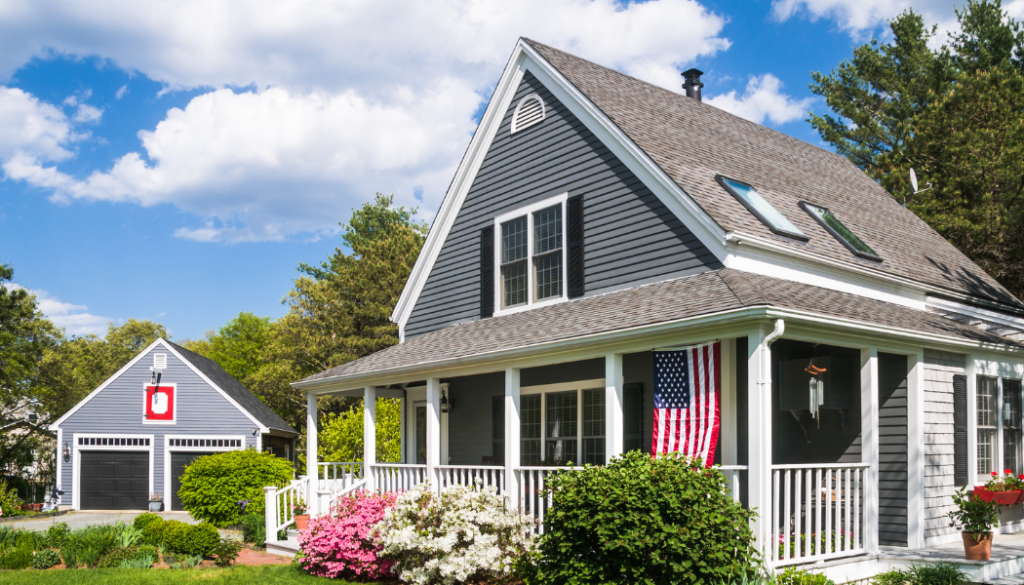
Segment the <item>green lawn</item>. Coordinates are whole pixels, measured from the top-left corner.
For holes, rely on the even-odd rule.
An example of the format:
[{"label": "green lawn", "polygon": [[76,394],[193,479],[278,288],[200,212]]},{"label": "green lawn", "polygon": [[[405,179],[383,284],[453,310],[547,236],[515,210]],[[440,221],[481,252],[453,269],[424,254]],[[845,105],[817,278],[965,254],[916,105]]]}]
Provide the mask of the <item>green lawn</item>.
[{"label": "green lawn", "polygon": [[272,565],[268,566],[242,566],[225,569],[195,569],[181,570],[159,569],[87,569],[44,571],[27,570],[23,571],[0,571],[0,583],[8,585],[158,585],[186,583],[208,585],[256,585],[327,584],[346,585],[347,582],[309,576],[291,565]]}]

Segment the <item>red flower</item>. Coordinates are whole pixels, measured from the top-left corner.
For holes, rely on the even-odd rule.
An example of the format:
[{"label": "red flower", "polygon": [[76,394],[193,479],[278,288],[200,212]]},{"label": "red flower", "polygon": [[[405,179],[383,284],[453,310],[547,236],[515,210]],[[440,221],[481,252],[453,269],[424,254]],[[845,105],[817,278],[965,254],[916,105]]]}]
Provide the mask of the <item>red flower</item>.
[{"label": "red flower", "polygon": [[995,477],[997,476],[997,473],[997,472],[995,471],[991,472],[991,474],[994,478]]},{"label": "red flower", "polygon": [[1012,470],[1010,469],[1006,469],[1005,472],[1008,475],[1012,475]]},{"label": "red flower", "polygon": [[1024,474],[1020,474],[1019,476],[1018,474],[1018,479],[1024,480]]}]

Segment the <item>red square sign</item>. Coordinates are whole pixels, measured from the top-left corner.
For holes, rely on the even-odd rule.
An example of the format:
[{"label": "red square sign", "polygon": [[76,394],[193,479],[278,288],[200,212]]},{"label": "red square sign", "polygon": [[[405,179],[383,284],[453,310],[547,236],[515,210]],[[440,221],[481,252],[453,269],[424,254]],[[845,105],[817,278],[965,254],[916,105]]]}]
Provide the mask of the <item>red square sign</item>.
[{"label": "red square sign", "polygon": [[174,421],[175,403],[175,387],[172,385],[147,385],[145,388],[145,420],[163,422]]}]

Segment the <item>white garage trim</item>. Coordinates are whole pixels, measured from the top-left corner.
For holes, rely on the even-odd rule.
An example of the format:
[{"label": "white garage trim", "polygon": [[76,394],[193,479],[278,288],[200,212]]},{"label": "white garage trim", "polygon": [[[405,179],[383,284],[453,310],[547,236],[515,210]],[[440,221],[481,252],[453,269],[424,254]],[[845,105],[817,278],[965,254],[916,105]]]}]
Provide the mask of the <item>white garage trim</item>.
[{"label": "white garage trim", "polygon": [[154,490],[154,435],[120,435],[105,433],[100,434],[82,433],[72,434],[73,448],[73,461],[72,508],[80,511],[81,473],[81,462],[80,451],[144,451],[149,453],[149,493],[152,494]]},{"label": "white garage trim", "polygon": [[163,484],[164,494],[164,511],[172,511],[170,488],[172,484],[171,469],[171,452],[222,452],[245,449],[245,435],[164,435],[164,479]]}]

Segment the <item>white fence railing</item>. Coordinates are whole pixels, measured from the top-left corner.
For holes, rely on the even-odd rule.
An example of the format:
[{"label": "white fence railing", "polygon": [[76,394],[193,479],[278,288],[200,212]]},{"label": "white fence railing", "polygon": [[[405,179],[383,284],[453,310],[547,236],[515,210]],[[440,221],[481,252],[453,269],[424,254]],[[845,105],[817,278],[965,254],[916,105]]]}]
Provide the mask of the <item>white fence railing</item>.
[{"label": "white fence railing", "polygon": [[286,529],[294,524],[294,505],[301,503],[305,503],[309,492],[310,480],[305,476],[300,476],[299,479],[293,480],[289,485],[279,489],[272,486],[265,487],[265,515],[266,541],[275,543],[279,531]]},{"label": "white fence railing", "polygon": [[865,473],[870,466],[866,463],[847,464],[772,465],[772,517],[771,521],[773,540],[770,554],[772,566],[807,563],[864,553],[862,504]]},{"label": "white fence railing", "polygon": [[504,466],[479,466],[445,465],[436,468],[438,489],[443,489],[455,485],[461,485],[469,487],[495,487],[500,495],[505,492],[505,479]]},{"label": "white fence railing", "polygon": [[357,479],[363,479],[363,464],[360,462],[318,462],[317,465],[319,487],[324,488],[340,480],[344,481],[348,475]]},{"label": "white fence railing", "polygon": [[314,490],[315,494],[316,506],[310,509],[318,513],[327,513],[340,496],[351,491],[356,483],[366,484],[362,477],[363,464],[358,462],[321,462],[317,464],[318,475]]},{"label": "white fence railing", "polygon": [[519,492],[518,497],[519,508],[522,512],[532,514],[537,522],[536,534],[544,533],[544,518],[545,514],[552,504],[551,494],[544,494],[545,483],[553,474],[575,469],[582,469],[582,467],[531,467],[518,467],[515,471],[517,475]]},{"label": "white fence railing", "polygon": [[748,469],[747,465],[724,465],[715,467],[725,475],[732,499],[736,502],[740,502],[742,485]]},{"label": "white fence railing", "polygon": [[427,465],[385,463],[370,465],[370,474],[374,488],[380,492],[403,491],[408,490],[417,485],[427,481]]}]

